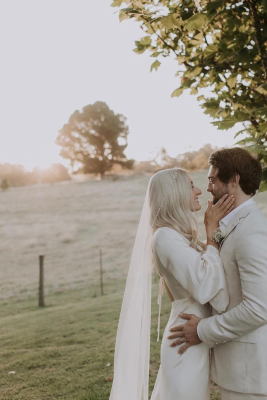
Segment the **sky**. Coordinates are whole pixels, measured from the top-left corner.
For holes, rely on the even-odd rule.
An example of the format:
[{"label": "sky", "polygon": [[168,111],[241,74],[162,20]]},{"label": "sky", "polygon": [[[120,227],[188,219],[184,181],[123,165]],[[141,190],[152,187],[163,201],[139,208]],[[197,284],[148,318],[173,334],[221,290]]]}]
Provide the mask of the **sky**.
[{"label": "sky", "polygon": [[28,169],[38,166],[42,168],[64,160],[59,156],[60,149],[55,143],[58,132],[74,111],[97,101],[104,101],[117,113],[123,113],[127,119],[130,131],[126,155],[139,161],[153,158],[161,147],[165,147],[168,153],[173,157],[186,151],[196,150],[207,143],[220,147],[234,145],[234,130],[219,131],[211,125],[211,119],[203,113],[195,97],[186,92],[179,98],[171,98],[171,94],[179,85],[179,80],[175,75],[178,66],[173,58],[165,59],[158,71],[150,72],[150,66],[154,60],[147,54],[138,55],[133,52],[134,42],[142,37],[143,32],[135,21],[129,20],[120,23],[115,9],[110,6],[112,0],[0,0],[0,46],[1,52],[0,77],[0,163],[8,162],[22,164]]}]

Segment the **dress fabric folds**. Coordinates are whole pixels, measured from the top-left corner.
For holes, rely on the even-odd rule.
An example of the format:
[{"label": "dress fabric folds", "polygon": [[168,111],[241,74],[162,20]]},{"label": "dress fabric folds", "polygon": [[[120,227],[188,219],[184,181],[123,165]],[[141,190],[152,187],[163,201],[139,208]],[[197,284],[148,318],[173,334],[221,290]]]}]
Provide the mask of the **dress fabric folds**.
[{"label": "dress fabric folds", "polygon": [[210,303],[220,314],[226,310],[229,300],[229,296],[222,263],[217,249],[212,246],[207,246],[206,252],[202,254],[191,247],[188,240],[176,231],[170,228],[165,227],[157,230],[154,236],[152,247],[158,270],[174,300],[172,304],[170,316],[162,338],[161,351],[161,362],[151,400],[210,400],[210,358],[209,349],[204,343],[191,347],[182,355],[177,354],[179,347],[170,347],[171,342],[168,338],[170,328],[186,322],[179,317],[179,313],[183,312],[196,315],[201,318],[206,318],[210,316]]}]

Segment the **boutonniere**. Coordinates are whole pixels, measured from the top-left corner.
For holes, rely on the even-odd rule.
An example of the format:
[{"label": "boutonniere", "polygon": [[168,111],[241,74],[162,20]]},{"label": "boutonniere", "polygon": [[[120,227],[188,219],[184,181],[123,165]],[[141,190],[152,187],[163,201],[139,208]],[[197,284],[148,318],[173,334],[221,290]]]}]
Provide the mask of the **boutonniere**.
[{"label": "boutonniere", "polygon": [[218,243],[220,245],[222,242],[226,235],[226,229],[223,227],[219,227],[221,228],[217,228],[214,232],[213,237],[212,235],[212,240],[214,243]]}]

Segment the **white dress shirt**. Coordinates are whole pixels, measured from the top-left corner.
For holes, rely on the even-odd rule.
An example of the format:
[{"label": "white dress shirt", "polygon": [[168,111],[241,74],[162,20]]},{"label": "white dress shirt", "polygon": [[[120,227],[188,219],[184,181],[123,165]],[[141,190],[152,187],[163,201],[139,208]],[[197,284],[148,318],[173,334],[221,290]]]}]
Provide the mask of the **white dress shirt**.
[{"label": "white dress shirt", "polygon": [[253,203],[254,203],[254,200],[252,196],[249,200],[247,200],[243,203],[237,207],[233,210],[227,215],[219,222],[219,227],[224,226],[226,227],[234,215],[240,210],[244,207]]}]

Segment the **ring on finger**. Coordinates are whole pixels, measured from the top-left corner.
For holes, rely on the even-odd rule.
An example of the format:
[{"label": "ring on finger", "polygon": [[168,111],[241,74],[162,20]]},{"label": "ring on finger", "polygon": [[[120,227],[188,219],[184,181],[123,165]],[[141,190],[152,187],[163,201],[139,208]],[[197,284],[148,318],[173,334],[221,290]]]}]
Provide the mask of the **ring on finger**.
[{"label": "ring on finger", "polygon": [[184,342],[185,341],[183,337],[181,337],[180,340],[182,342]]}]

